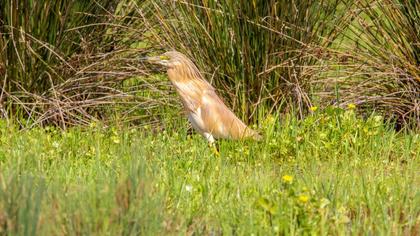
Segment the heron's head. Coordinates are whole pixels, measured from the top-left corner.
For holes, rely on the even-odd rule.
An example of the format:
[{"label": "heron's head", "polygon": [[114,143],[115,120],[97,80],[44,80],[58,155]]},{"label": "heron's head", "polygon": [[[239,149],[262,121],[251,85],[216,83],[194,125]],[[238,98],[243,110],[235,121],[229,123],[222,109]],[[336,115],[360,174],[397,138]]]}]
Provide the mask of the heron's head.
[{"label": "heron's head", "polygon": [[182,65],[185,60],[188,60],[185,55],[176,51],[169,51],[157,56],[143,58],[147,61],[151,63],[163,65],[163,66],[168,67],[170,68],[175,66]]},{"label": "heron's head", "polygon": [[181,53],[176,51],[169,51],[157,56],[143,58],[148,62],[165,66],[170,80],[198,80],[205,81],[203,77],[198,69],[195,65],[188,57]]}]

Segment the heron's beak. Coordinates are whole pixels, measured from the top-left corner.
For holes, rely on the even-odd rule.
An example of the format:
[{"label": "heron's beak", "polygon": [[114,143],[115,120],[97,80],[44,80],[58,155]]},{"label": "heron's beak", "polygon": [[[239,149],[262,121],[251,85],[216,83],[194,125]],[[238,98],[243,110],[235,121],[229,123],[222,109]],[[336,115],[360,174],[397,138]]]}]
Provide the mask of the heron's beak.
[{"label": "heron's beak", "polygon": [[162,60],[160,58],[159,56],[155,56],[153,57],[145,57],[139,58],[140,60],[145,61],[152,63],[157,63]]}]

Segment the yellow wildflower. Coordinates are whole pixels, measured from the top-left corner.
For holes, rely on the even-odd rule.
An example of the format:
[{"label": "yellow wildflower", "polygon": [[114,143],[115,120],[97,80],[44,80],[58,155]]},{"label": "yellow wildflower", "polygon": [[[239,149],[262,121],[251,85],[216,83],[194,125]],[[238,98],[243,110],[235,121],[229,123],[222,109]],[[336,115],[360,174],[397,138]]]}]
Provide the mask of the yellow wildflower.
[{"label": "yellow wildflower", "polygon": [[298,198],[299,201],[303,203],[304,203],[308,202],[309,198],[309,196],[305,195],[300,195]]},{"label": "yellow wildflower", "polygon": [[111,136],[111,139],[114,143],[119,144],[120,142],[120,141],[119,137],[114,135],[115,136]]},{"label": "yellow wildflower", "polygon": [[381,123],[383,121],[383,117],[379,115],[377,115],[373,117],[374,121],[377,123]]},{"label": "yellow wildflower", "polygon": [[276,120],[274,116],[270,115],[268,115],[265,120],[265,123],[268,125],[274,124]]},{"label": "yellow wildflower", "polygon": [[351,103],[347,105],[347,108],[351,110],[355,109],[356,107],[356,105],[352,103]]},{"label": "yellow wildflower", "polygon": [[293,180],[293,176],[288,175],[284,175],[282,178],[283,182],[290,184]]},{"label": "yellow wildflower", "polygon": [[89,124],[90,128],[95,128],[99,125],[96,124],[98,123],[94,121]]},{"label": "yellow wildflower", "polygon": [[318,110],[318,107],[317,106],[314,106],[310,107],[310,109],[313,113],[314,112]]}]

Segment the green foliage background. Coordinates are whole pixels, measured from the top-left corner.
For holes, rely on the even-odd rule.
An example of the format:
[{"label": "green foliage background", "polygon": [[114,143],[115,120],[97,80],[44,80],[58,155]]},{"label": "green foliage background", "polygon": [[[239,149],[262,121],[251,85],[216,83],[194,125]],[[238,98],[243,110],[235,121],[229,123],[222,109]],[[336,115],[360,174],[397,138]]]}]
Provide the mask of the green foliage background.
[{"label": "green foliage background", "polygon": [[[77,0],[1,0],[0,9],[0,235],[253,235],[277,234],[282,235],[420,235],[420,138],[418,131],[420,122],[419,23],[420,2],[413,0],[322,0],[318,1],[242,0],[188,0],[184,1],[126,0],[81,1]],[[217,156],[199,135],[192,133],[187,121],[180,114],[180,103],[163,70],[144,63],[137,58],[175,49],[191,57],[236,114],[264,135],[260,142],[219,140],[219,152]]]},{"label": "green foliage background", "polygon": [[163,72],[139,62],[138,57],[173,49],[183,52],[192,58],[234,111],[247,122],[258,122],[261,116],[277,112],[293,112],[300,118],[306,117],[311,106],[325,107],[332,104],[343,107],[351,103],[357,104],[360,112],[366,114],[374,110],[393,120],[400,126],[418,127],[420,114],[419,109],[419,5],[418,1],[402,0],[382,0],[377,2],[336,0],[291,2],[270,0],[236,1],[155,1],[151,0],[99,1],[92,2],[78,1],[20,1],[8,0],[1,3],[0,73],[2,90],[1,99],[3,117],[29,120],[21,126],[37,124],[52,124],[63,127],[88,124],[91,119],[111,120],[123,111],[137,111],[124,114],[122,119],[142,123],[160,123],[159,112],[155,108],[161,104],[171,105],[178,104],[164,78],[152,76]]},{"label": "green foliage background", "polygon": [[374,115],[365,120],[357,118],[353,109],[328,108],[324,112],[316,111],[304,120],[298,120],[292,116],[283,119],[280,125],[274,116],[263,121],[262,131],[266,134],[262,142],[249,142],[219,141],[220,156],[214,155],[200,135],[187,136],[187,125],[183,123],[159,132],[151,126],[142,128],[116,127],[108,128],[96,123],[85,129],[75,128],[65,131],[54,128],[21,131],[16,127],[0,123],[0,234],[40,234],[44,235],[71,234],[108,235],[251,234],[280,234],[291,235],[314,234],[324,235],[351,234],[400,234],[417,235],[420,225],[420,180],[419,176],[420,136],[415,133],[398,133],[388,126],[383,125],[382,117]]}]

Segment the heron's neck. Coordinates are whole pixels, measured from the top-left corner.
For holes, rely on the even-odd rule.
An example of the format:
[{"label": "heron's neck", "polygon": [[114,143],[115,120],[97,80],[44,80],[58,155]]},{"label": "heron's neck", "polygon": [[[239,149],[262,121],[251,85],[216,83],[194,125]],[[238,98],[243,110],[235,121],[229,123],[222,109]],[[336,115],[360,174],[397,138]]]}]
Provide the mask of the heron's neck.
[{"label": "heron's neck", "polygon": [[171,67],[173,68],[169,68],[167,72],[168,74],[169,79],[175,87],[182,97],[188,96],[192,94],[196,95],[201,93],[202,89],[201,80],[194,77],[194,75],[188,71],[182,68],[176,67]]},{"label": "heron's neck", "polygon": [[189,68],[185,66],[173,66],[175,67],[170,67],[167,72],[170,80],[173,82],[186,82],[198,80],[198,81],[202,81],[203,79],[200,73]]},{"label": "heron's neck", "polygon": [[176,89],[181,98],[182,101],[186,109],[193,111],[198,107],[204,92],[210,90],[215,90],[207,81],[203,79],[200,73],[196,70],[189,70],[182,67],[173,67],[168,69],[167,73],[170,80]]}]

